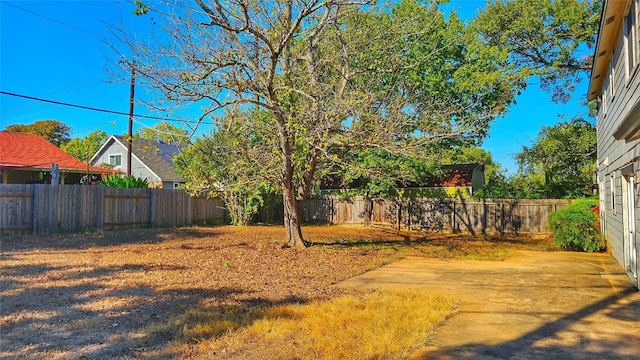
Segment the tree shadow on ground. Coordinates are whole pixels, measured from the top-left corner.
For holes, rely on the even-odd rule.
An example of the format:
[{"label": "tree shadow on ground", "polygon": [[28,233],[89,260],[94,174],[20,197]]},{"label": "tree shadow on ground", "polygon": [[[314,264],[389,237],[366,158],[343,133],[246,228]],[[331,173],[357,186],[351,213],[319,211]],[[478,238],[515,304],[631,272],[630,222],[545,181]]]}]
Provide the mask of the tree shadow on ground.
[{"label": "tree shadow on ground", "polygon": [[486,255],[507,250],[510,255],[515,254],[514,250],[528,250],[549,251],[554,250],[549,239],[538,240],[524,237],[477,237],[466,235],[430,235],[420,236],[412,234],[395,233],[396,239],[390,240],[357,238],[334,241],[325,241],[313,242],[311,246],[334,248],[360,248],[364,249],[389,248],[398,250],[403,249],[411,249],[412,253],[438,257],[447,257],[447,255],[459,257],[465,255],[482,254]]},{"label": "tree shadow on ground", "polygon": [[37,250],[53,250],[68,249],[79,250],[97,247],[107,247],[130,244],[158,244],[170,240],[175,237],[188,237],[193,239],[206,238],[215,238],[219,233],[214,228],[196,227],[187,227],[183,228],[137,228],[103,231],[56,234],[33,235],[29,234],[3,234],[0,245],[2,252]]},{"label": "tree shadow on ground", "polygon": [[[295,297],[274,301],[253,296],[248,289],[223,287],[214,289],[192,288],[165,288],[159,285],[153,286],[127,281],[120,284],[114,281],[120,274],[127,273],[133,277],[148,271],[179,271],[183,268],[163,264],[145,265],[130,264],[82,269],[72,266],[30,265],[3,266],[0,287],[2,298],[0,310],[0,358],[17,358],[122,359],[135,358],[143,352],[154,351],[159,357],[174,358],[178,354],[171,354],[166,346],[178,338],[184,324],[180,321],[189,309],[200,308],[205,304],[220,303],[231,296],[240,296],[243,300],[237,301],[239,308],[294,302],[301,303],[307,300]],[[28,285],[28,278],[41,275],[46,280],[39,284]],[[217,307],[210,305],[208,309]]]},{"label": "tree shadow on ground", "polygon": [[[540,327],[513,340],[495,345],[478,343],[470,343],[460,347],[442,348],[435,351],[431,351],[415,359],[456,359],[460,360],[483,359],[562,359],[570,360],[631,359],[640,359],[640,332],[638,326],[640,319],[640,300],[637,289],[629,286],[623,290],[617,293]],[[601,326],[602,334],[598,334],[575,331],[572,326],[584,321],[588,317],[598,313],[603,313],[606,318],[621,320],[627,323],[629,331],[624,334],[614,333],[607,329],[606,319]]]},{"label": "tree shadow on ground", "polygon": [[328,240],[317,240],[312,242],[312,246],[341,247],[358,247],[376,245],[384,245],[389,246],[393,245],[428,244],[441,244],[454,241],[463,241],[465,242],[477,240],[471,236],[451,235],[439,235],[429,234],[429,235],[413,233],[405,233],[387,229],[381,230],[384,234],[385,239],[373,237],[369,238],[363,237],[358,237],[338,238],[338,240],[326,241]]}]

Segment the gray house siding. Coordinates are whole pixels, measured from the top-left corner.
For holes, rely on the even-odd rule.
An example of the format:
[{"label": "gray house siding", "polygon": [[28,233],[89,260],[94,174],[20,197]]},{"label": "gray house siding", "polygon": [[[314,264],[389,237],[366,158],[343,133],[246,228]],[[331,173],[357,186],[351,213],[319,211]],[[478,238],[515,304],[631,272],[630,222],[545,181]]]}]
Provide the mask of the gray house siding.
[{"label": "gray house siding", "polygon": [[97,153],[91,160],[91,165],[110,164],[110,156],[120,156],[121,162],[121,166],[114,166],[114,170],[119,170],[126,173],[128,167],[127,156],[127,149],[122,147],[119,143],[115,143],[111,140],[108,140],[106,146]]},{"label": "gray house siding", "polygon": [[162,184],[162,188],[165,189],[176,189],[176,186],[183,183],[174,182],[170,181],[163,181]]},{"label": "gray house siding", "polygon": [[[620,136],[623,123],[640,123],[640,117],[635,115],[634,110],[640,103],[640,64],[627,71],[628,48],[624,32],[624,19],[628,12],[628,7],[632,2],[613,3],[605,0],[603,12],[609,20],[614,10],[619,23],[615,24],[601,22],[601,28],[596,57],[605,58],[599,54],[607,54],[612,66],[607,66],[607,70],[596,74],[597,62],[592,73],[589,99],[598,97],[597,133],[598,145],[598,180],[602,222],[602,229],[611,253],[624,269],[637,287],[640,257],[640,243],[636,231],[640,226],[640,139],[634,141],[630,135]],[[610,25],[608,35],[603,35],[603,25]],[[603,85],[594,87],[597,79],[601,79]],[[635,265],[632,256],[634,246],[636,250]],[[633,190],[633,198],[629,195]]]},{"label": "gray house siding", "polygon": [[[98,165],[104,163],[108,164],[110,155],[116,155],[121,154],[121,166],[114,168],[125,173],[127,172],[127,149],[128,148],[112,137],[105,144],[94,156],[91,160],[91,164],[95,164]],[[131,172],[133,176],[141,178],[147,179],[150,184],[161,184],[162,180],[135,156],[132,156],[132,163]]]}]

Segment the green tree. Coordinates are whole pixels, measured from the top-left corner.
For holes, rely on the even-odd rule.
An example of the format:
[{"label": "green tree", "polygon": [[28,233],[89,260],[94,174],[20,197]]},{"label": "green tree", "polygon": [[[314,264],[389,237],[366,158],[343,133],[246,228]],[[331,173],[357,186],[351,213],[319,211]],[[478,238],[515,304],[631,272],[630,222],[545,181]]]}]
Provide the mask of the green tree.
[{"label": "green tree", "polygon": [[149,188],[148,180],[145,178],[140,178],[133,176],[122,176],[114,174],[102,179],[101,184],[106,187],[115,188]]},{"label": "green tree", "polygon": [[266,126],[258,127],[250,126],[255,123],[267,124],[266,119],[272,115],[268,112],[255,109],[250,112],[230,111],[220,120],[220,124],[234,124],[234,126],[222,126],[210,135],[197,140],[174,157],[176,169],[186,181],[185,188],[188,192],[213,197],[218,196],[223,197],[233,225],[248,225],[260,206],[265,205],[265,200],[271,199],[276,191],[274,187],[278,173],[269,169],[277,168],[278,157],[273,139]]},{"label": "green tree", "polygon": [[601,251],[606,248],[604,238],[599,229],[599,215],[593,210],[598,204],[598,199],[579,199],[567,207],[557,211],[550,215],[549,224],[554,236],[554,244],[564,250],[581,250],[587,252],[594,252]]},{"label": "green tree", "polygon": [[70,140],[69,131],[70,133],[71,128],[63,123],[55,120],[41,120],[29,125],[15,124],[7,126],[4,131],[11,132],[26,133],[38,135],[44,138],[48,141],[59,147]]},{"label": "green tree", "polygon": [[566,102],[575,89],[576,84],[582,79],[581,75],[591,70],[593,54],[602,6],[600,0],[491,0],[480,15],[473,21],[473,26],[487,43],[507,50],[510,55],[510,60],[520,76],[525,79],[535,75],[540,78],[542,88],[552,92],[554,101]]},{"label": "green tree", "polygon": [[415,182],[420,183],[441,172],[440,162],[426,156],[420,158],[393,154],[386,151],[374,148],[357,147],[348,149],[340,149],[344,152],[340,156],[343,162],[337,166],[323,169],[323,178],[347,190],[342,192],[342,196],[349,197],[357,195],[372,199],[397,195],[398,183],[410,183]]},{"label": "green tree", "polygon": [[305,247],[300,226],[303,205],[311,190],[321,167],[358,165],[349,163],[352,148],[376,149],[392,156],[417,158],[451,139],[472,143],[485,136],[491,120],[503,113],[512,101],[519,82],[505,68],[506,54],[497,47],[486,46],[453,14],[445,16],[437,1],[431,2],[400,1],[389,8],[368,6],[369,2],[272,1],[268,3],[242,0],[220,6],[210,6],[199,0],[193,4],[167,9],[138,6],[139,13],[154,13],[154,21],[170,23],[163,35],[149,37],[154,40],[167,39],[167,43],[148,41],[137,43],[125,34],[119,36],[130,48],[129,53],[140,54],[137,78],[162,92],[165,101],[178,105],[199,102],[205,107],[200,120],[222,111],[252,112],[254,108],[268,111],[271,115],[265,119],[246,116],[247,122],[229,122],[228,117],[216,116],[216,131],[232,131],[239,123],[257,133],[264,127],[270,136],[263,152],[276,158],[253,164],[244,171],[261,175],[269,174],[282,194],[285,214],[286,246]]},{"label": "green tree", "polygon": [[519,172],[513,180],[520,193],[517,197],[542,198],[573,198],[593,195],[591,189],[596,166],[596,144],[597,140],[595,127],[590,123],[581,119],[562,122],[550,127],[542,127],[536,139],[530,147],[524,146],[516,156],[519,166]]},{"label": "green tree", "polygon": [[151,127],[145,127],[140,129],[134,134],[134,138],[138,137],[145,139],[161,142],[168,144],[187,145],[190,141],[190,135],[189,131],[185,129],[166,122],[161,122]]},{"label": "green tree", "polygon": [[463,146],[465,147],[455,148],[450,152],[445,153],[446,157],[442,160],[444,164],[459,164],[484,163],[485,182],[487,182],[491,179],[500,177],[505,171],[501,164],[493,160],[492,153],[477,146]]},{"label": "green tree", "polygon": [[494,199],[511,198],[517,198],[517,192],[511,180],[511,178],[507,178],[504,174],[500,173],[497,173],[490,175],[486,181],[485,185],[472,195],[476,198],[490,198]]},{"label": "green tree", "polygon": [[101,130],[97,130],[90,133],[83,138],[74,138],[59,147],[63,150],[85,163],[96,153],[109,137],[107,133]]}]

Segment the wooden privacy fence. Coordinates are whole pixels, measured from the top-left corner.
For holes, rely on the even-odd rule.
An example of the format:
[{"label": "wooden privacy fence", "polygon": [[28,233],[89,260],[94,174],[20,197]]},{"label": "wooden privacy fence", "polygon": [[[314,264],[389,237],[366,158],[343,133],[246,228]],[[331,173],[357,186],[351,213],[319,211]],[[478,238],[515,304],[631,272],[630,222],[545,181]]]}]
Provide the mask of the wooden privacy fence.
[{"label": "wooden privacy fence", "polygon": [[[227,218],[223,200],[196,197],[192,198],[182,191],[157,189],[117,189],[98,186],[33,184],[27,185],[4,185],[0,186],[0,231],[29,231],[35,233],[75,232],[96,229],[113,229],[137,226],[160,227],[176,227],[197,224],[225,223]],[[341,200],[336,196],[311,198],[305,203],[304,220],[337,224],[349,224],[435,232],[462,232],[474,234],[544,234],[548,232],[549,215],[555,211],[570,204],[571,200],[513,200],[423,199],[392,198],[380,200],[367,200],[359,197],[349,201]]]},{"label": "wooden privacy fence", "polygon": [[0,231],[30,231],[37,233],[73,232],[94,229],[110,229],[137,226],[162,227],[176,227],[202,223],[223,222],[225,218],[224,203],[218,199],[193,199],[181,191],[157,189],[118,189],[99,186],[34,184],[34,185],[4,185],[0,186]]},{"label": "wooden privacy fence", "polygon": [[356,198],[350,201],[341,200],[334,195],[309,199],[305,205],[305,220],[310,221],[326,222],[332,224],[358,224],[389,228],[424,231],[481,234],[548,234],[549,217],[551,213],[570,204],[571,200],[546,199],[542,200],[523,200],[501,199],[496,200],[444,199],[423,198],[419,199],[395,198],[379,200],[368,200],[361,198]]},{"label": "wooden privacy fence", "polygon": [[191,198],[192,204],[192,218],[193,224],[198,225],[219,224],[227,222],[228,215],[226,211],[224,200],[218,198],[196,197]]}]

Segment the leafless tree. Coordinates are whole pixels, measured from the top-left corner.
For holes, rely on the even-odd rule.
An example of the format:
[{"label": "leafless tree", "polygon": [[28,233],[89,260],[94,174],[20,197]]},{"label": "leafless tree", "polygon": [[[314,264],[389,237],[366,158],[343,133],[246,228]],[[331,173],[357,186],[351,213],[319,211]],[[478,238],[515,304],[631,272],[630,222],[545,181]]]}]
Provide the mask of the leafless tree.
[{"label": "leafless tree", "polygon": [[[513,80],[497,76],[494,62],[488,62],[472,49],[465,49],[464,26],[458,21],[453,28],[436,5],[423,5],[409,1],[403,2],[395,13],[372,5],[366,0],[230,0],[195,0],[189,4],[179,1],[157,7],[138,4],[138,13],[150,11],[163,30],[147,39],[138,39],[124,31],[119,34],[120,40],[137,59],[136,71],[141,79],[160,91],[168,104],[206,104],[198,121],[212,117],[218,120],[218,126],[235,127],[233,116],[213,116],[223,110],[240,111],[256,107],[269,111],[271,116],[259,125],[271,129],[279,160],[276,182],[283,193],[286,235],[285,247],[306,247],[300,225],[304,203],[310,194],[313,181],[321,163],[342,161],[331,148],[375,147],[394,154],[420,154],[428,145],[445,139],[481,136],[492,119],[503,111],[512,99]],[[460,70],[460,60],[477,57],[475,66],[486,66],[478,72],[492,72],[492,76],[475,74],[470,66]]]}]

